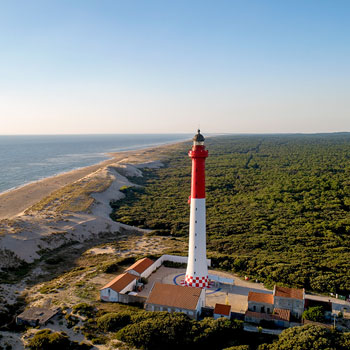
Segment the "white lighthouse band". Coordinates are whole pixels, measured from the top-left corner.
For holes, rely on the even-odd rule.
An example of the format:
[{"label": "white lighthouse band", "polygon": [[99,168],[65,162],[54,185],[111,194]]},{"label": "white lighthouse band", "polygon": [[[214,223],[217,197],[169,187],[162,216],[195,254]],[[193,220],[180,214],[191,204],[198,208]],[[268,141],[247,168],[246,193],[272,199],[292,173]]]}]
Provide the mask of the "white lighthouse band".
[{"label": "white lighthouse band", "polygon": [[209,286],[208,271],[206,255],[206,215],[205,198],[191,198],[190,221],[189,244],[189,252],[188,261],[185,279],[185,284],[189,286],[196,287],[205,288]]}]

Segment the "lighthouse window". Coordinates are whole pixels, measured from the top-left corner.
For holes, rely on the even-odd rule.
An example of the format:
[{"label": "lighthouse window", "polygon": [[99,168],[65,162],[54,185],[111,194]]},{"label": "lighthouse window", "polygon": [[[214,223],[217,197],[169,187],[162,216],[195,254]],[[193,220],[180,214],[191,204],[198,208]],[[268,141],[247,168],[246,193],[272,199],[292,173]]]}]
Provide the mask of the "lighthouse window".
[{"label": "lighthouse window", "polygon": [[195,261],[196,263],[196,258]]},{"label": "lighthouse window", "polygon": [[197,223],[197,220],[195,220],[195,223]]}]

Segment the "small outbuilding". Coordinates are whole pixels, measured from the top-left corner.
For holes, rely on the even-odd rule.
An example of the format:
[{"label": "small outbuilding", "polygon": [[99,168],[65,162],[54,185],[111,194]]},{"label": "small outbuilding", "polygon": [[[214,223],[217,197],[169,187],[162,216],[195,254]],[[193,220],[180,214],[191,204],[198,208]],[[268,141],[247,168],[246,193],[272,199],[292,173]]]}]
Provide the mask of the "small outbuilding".
[{"label": "small outbuilding", "polygon": [[124,298],[121,296],[128,292],[132,292],[135,287],[138,279],[138,277],[130,273],[124,273],[119,275],[100,289],[100,297],[102,301],[115,302],[124,302]]},{"label": "small outbuilding", "polygon": [[231,315],[231,305],[220,304],[216,303],[215,305],[214,312],[214,319],[217,319],[221,317],[226,317],[224,318],[230,319]]},{"label": "small outbuilding", "polygon": [[180,312],[187,314],[191,319],[197,319],[201,313],[201,309],[205,304],[205,290],[197,287],[182,286],[158,283],[155,283],[146,302],[145,307],[146,311],[157,311]]},{"label": "small outbuilding", "polygon": [[148,278],[151,274],[156,268],[154,265],[154,261],[148,258],[144,258],[137,261],[125,271],[136,276],[140,278],[145,277],[143,278]]},{"label": "small outbuilding", "polygon": [[49,320],[51,319],[60,312],[60,308],[52,309],[36,307],[32,307],[32,308],[27,309],[16,317],[16,323],[19,325],[27,325],[35,327],[36,326],[46,325]]}]

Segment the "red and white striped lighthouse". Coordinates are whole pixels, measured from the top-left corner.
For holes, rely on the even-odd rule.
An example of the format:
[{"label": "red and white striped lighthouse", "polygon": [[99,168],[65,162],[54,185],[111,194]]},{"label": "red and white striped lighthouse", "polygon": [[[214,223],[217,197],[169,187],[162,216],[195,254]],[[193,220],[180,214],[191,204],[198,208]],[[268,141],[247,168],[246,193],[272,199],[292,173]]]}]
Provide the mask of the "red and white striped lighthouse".
[{"label": "red and white striped lighthouse", "polygon": [[206,217],[205,194],[205,160],[208,156],[208,152],[205,148],[204,143],[204,137],[200,133],[200,129],[193,139],[193,147],[188,153],[192,160],[192,176],[191,185],[190,208],[189,250],[187,267],[185,279],[185,285],[189,286],[205,288],[209,286],[208,271],[206,255]]}]

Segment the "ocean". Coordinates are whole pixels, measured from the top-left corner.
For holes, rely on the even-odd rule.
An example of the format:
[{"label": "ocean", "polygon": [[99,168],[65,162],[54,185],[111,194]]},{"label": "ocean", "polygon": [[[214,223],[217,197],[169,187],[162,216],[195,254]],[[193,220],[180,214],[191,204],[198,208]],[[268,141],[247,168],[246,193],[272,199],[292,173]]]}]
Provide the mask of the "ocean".
[{"label": "ocean", "polygon": [[109,158],[107,152],[114,152],[139,149],[152,146],[187,140],[191,138],[192,134],[117,134],[115,135],[32,135],[0,136],[0,193],[15,188],[19,187],[31,182],[79,168],[95,164]]}]

